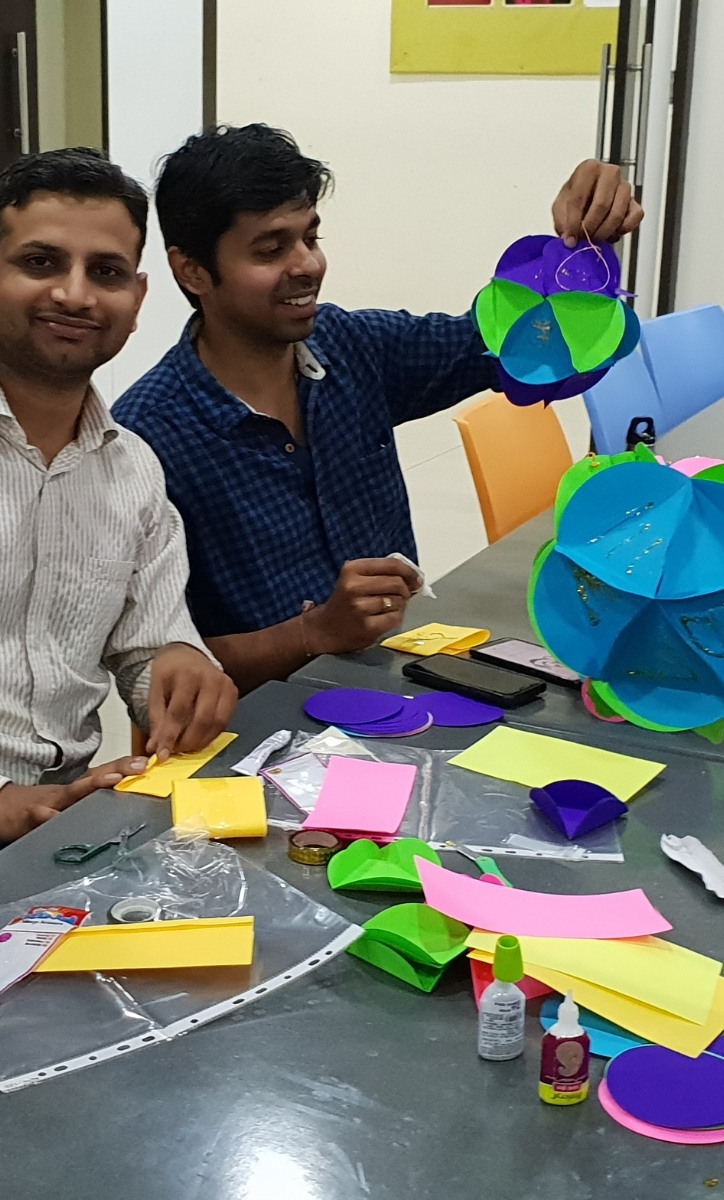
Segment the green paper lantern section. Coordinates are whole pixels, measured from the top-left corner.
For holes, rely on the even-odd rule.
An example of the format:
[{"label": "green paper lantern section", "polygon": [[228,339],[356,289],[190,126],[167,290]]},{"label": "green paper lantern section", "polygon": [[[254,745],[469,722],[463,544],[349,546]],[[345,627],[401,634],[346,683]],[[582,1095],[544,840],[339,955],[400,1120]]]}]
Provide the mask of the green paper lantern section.
[{"label": "green paper lantern section", "polygon": [[583,292],[562,292],[550,296],[548,299],[569,350],[574,367],[580,373],[596,370],[618,351],[625,331],[625,316],[621,302],[604,296]]},{"label": "green paper lantern section", "polygon": [[494,279],[477,295],[474,306],[475,319],[482,337],[487,347],[494,355],[499,356],[505,338],[514,324],[527,312],[542,303],[542,297],[531,289],[504,279]]}]

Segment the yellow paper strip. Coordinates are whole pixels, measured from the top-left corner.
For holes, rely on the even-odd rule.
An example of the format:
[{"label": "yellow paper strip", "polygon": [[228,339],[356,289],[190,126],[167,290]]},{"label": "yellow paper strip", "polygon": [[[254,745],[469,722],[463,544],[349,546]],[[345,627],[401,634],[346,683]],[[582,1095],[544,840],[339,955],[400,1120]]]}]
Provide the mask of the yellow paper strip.
[{"label": "yellow paper strip", "polygon": [[254,945],[254,918],[249,916],[82,927],[61,941],[57,948],[37,968],[38,972],[114,971],[226,966],[247,966],[252,962]]},{"label": "yellow paper strip", "polygon": [[474,646],[482,644],[490,638],[490,630],[436,623],[431,623],[389,638],[380,643],[384,647],[424,657],[439,653],[454,655],[460,654]]},{"label": "yellow paper strip", "polygon": [[200,769],[218,754],[239,735],[227,732],[220,735],[203,750],[189,754],[174,755],[161,764],[154,754],[151,759],[147,770],[142,774],[125,778],[115,786],[115,790],[165,798],[171,795],[174,782],[188,778]]},{"label": "yellow paper strip", "polygon": [[600,749],[554,737],[501,726],[495,729],[451,760],[452,764],[498,779],[513,781],[528,787],[543,787],[557,780],[576,779],[598,784],[626,802],[665,769],[665,764]]},{"label": "yellow paper strip", "polygon": [[[577,1004],[581,1005],[649,1041],[693,1058],[698,1057],[724,1030],[724,978],[718,981],[713,1005],[706,1022],[702,1024],[694,1023],[579,979],[551,969],[526,964],[526,973],[563,994],[572,989]],[[469,956],[487,963],[492,961],[492,955],[482,951],[472,950]]]},{"label": "yellow paper strip", "polygon": [[209,832],[212,838],[263,837],[267,835],[267,817],[262,779],[255,777],[240,777],[230,778],[176,780],[173,784],[172,812],[174,826],[186,826],[195,825]]},{"label": "yellow paper strip", "polygon": [[[722,967],[720,962],[657,937],[651,936],[631,939],[559,939],[519,937],[526,970],[532,964],[557,970],[694,1022],[704,1023],[710,1013]],[[493,954],[499,934],[474,929],[466,942],[469,947]]]}]

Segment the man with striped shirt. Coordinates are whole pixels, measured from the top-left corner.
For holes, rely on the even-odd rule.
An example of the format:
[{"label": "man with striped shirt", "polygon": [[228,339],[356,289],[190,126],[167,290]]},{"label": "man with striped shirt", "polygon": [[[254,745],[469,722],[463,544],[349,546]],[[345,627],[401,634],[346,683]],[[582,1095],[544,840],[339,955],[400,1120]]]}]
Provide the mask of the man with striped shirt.
[{"label": "man with striped shirt", "polygon": [[142,188],[94,150],[56,151],[24,158],[0,174],[0,733],[0,842],[12,840],[94,790],[144,769],[147,760],[126,758],[86,771],[100,740],[99,708],[108,692],[110,671],[135,721],[149,732],[146,751],[160,756],[202,748],[224,728],[236,701],[236,688],[205,649],[184,602],[188,568],[182,523],[166,496],[162,470],[152,451],[135,435],[118,427],[90,383],[92,372],[120,350],[135,326],[147,279],[137,270],[146,232],[147,200]]}]

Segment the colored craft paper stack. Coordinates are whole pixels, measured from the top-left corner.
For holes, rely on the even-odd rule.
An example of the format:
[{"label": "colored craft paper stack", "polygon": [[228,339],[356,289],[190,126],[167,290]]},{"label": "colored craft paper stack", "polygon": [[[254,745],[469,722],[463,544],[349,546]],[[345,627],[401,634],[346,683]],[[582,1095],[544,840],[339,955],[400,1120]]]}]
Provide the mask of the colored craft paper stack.
[{"label": "colored craft paper stack", "polygon": [[562,994],[572,989],[576,1002],[639,1038],[695,1059],[724,1031],[724,982],[721,978],[721,963],[653,935],[671,930],[669,922],[654,908],[640,889],[612,894],[574,896],[537,893],[492,885],[418,859],[417,864],[427,905],[474,928],[467,941],[473,959],[490,964],[498,935],[506,931],[519,937],[526,974]]},{"label": "colored craft paper stack", "polygon": [[388,908],[365,923],[363,936],[348,948],[348,953],[365,961],[423,991],[430,992],[451,962],[465,952],[468,927],[423,904],[409,903]]},{"label": "colored craft paper stack", "polygon": [[620,299],[620,265],[612,247],[583,241],[570,250],[558,236],[538,235],[521,238],[510,246],[499,261],[492,281],[476,296],[471,315],[490,353],[498,358],[498,371],[502,389],[513,404],[525,405],[567,398],[577,394],[599,382],[615,363],[633,351],[639,340],[639,322],[633,310]]},{"label": "colored craft paper stack", "polygon": [[599,1100],[604,1108],[618,1123],[635,1132],[658,1140],[684,1144],[707,1144],[724,1142],[724,1038],[718,1038],[703,1055],[693,1059],[655,1045],[639,1046],[626,1050],[611,1060],[599,1089]]},{"label": "colored craft paper stack", "polygon": [[503,709],[452,693],[430,692],[415,698],[410,698],[371,689],[351,688],[347,689],[330,689],[312,696],[305,704],[305,712],[315,720],[333,725],[352,735],[365,738],[410,736],[424,731],[433,725],[462,727],[487,724],[503,718]]},{"label": "colored craft paper stack", "polygon": [[591,704],[644,727],[667,731],[708,727],[724,720],[724,633],[720,620],[724,590],[724,465],[711,466],[693,477],[655,462],[630,455],[576,465],[562,480],[555,511],[555,537],[536,555],[529,587],[529,612],[541,641],[566,665],[590,679],[587,692]]}]

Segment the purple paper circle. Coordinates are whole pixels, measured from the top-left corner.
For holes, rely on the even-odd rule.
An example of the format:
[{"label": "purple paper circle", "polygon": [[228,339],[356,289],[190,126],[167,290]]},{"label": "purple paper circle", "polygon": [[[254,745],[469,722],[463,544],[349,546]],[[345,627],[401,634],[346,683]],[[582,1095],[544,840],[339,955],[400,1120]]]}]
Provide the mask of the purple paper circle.
[{"label": "purple paper circle", "polygon": [[615,1101],[629,1114],[650,1124],[675,1129],[702,1129],[724,1125],[724,1059],[705,1053],[695,1060],[659,1046],[641,1046],[624,1052],[611,1060],[606,1076],[607,1086]]},{"label": "purple paper circle", "polygon": [[362,736],[394,736],[417,732],[428,727],[431,722],[425,697],[412,699],[397,697],[400,704],[400,711],[388,718],[367,722],[356,721],[344,724],[346,731]]},{"label": "purple paper circle", "polygon": [[450,692],[433,692],[421,698],[426,708],[432,715],[435,725],[451,727],[466,727],[487,724],[503,718],[504,714],[501,708]]},{"label": "purple paper circle", "polygon": [[304,711],[315,720],[329,724],[345,726],[376,722],[393,716],[401,712],[403,705],[403,699],[395,694],[366,689],[340,689],[330,688],[309,698],[304,706]]}]

